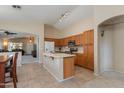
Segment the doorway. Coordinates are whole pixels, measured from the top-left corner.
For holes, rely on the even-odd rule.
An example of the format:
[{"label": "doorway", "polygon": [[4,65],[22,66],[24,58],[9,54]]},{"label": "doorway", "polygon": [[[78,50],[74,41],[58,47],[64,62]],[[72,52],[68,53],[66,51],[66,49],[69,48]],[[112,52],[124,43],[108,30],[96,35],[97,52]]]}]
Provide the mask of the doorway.
[{"label": "doorway", "polygon": [[1,42],[0,47],[1,47],[0,50],[1,52],[5,52],[9,53],[12,52],[10,53],[16,52],[20,52],[20,64],[24,64],[28,63],[39,62],[39,46],[38,48],[39,44],[39,39],[37,35],[32,34],[28,33],[16,32],[7,31],[11,34],[6,34],[5,31],[1,31],[0,34],[1,35],[0,40],[1,38],[0,44]]},{"label": "doorway", "polygon": [[[99,25],[98,30],[98,37],[99,42],[98,46],[99,50],[99,63],[100,61],[99,66],[100,72],[101,74],[106,72],[119,73],[124,73],[124,53],[123,55],[124,51],[124,15],[119,16],[113,17],[105,21]],[[113,74],[114,76],[118,74]]]}]

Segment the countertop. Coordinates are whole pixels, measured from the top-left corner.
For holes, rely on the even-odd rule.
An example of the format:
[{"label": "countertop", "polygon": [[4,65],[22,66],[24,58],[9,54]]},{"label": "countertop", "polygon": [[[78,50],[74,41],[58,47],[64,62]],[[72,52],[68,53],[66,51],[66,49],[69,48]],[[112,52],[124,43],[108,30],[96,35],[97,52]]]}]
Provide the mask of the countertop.
[{"label": "countertop", "polygon": [[74,57],[76,55],[71,54],[61,53],[45,53],[42,55],[46,56],[59,58],[70,57]]}]

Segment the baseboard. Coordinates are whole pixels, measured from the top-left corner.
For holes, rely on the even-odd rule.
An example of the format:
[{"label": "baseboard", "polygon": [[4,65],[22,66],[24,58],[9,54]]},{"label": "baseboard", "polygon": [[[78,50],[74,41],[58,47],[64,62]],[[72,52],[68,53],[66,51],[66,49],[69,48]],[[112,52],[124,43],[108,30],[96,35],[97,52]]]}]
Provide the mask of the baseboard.
[{"label": "baseboard", "polygon": [[107,69],[102,71],[98,73],[95,73],[94,71],[94,75],[97,76],[101,75],[105,72],[112,71],[116,71],[113,69]]},{"label": "baseboard", "polygon": [[118,72],[119,73],[124,74],[124,72],[119,71],[115,70],[114,72]]},{"label": "baseboard", "polygon": [[95,76],[99,76],[101,74],[95,73],[94,74]]}]

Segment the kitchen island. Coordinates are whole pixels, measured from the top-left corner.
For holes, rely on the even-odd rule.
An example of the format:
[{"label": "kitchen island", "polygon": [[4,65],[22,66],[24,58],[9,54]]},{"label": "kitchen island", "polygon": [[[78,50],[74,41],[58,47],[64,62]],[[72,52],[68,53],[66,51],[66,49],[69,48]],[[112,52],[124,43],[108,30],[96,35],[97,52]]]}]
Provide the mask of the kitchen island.
[{"label": "kitchen island", "polygon": [[75,55],[68,54],[62,53],[44,53],[44,60],[43,65],[45,69],[48,69],[46,70],[50,73],[60,82],[74,77],[74,57]]}]

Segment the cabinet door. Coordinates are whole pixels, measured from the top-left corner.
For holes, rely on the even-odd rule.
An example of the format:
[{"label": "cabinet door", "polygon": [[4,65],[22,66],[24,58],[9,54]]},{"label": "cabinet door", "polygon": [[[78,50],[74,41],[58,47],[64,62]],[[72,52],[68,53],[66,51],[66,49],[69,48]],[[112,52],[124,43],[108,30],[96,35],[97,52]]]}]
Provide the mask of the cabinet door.
[{"label": "cabinet door", "polygon": [[84,45],[83,48],[84,51],[83,56],[85,59],[85,63],[84,61],[83,66],[87,68],[88,64],[88,45]]},{"label": "cabinet door", "polygon": [[87,58],[88,62],[87,66],[89,69],[94,70],[94,45],[88,45],[88,57]]},{"label": "cabinet door", "polygon": [[69,41],[73,41],[74,39],[73,35],[72,37],[71,35],[69,38]]},{"label": "cabinet door", "polygon": [[74,64],[77,65],[78,65],[77,54],[75,54],[74,60]]},{"label": "cabinet door", "polygon": [[65,40],[61,39],[59,41],[59,46],[63,46],[64,41]]},{"label": "cabinet door", "polygon": [[83,52],[85,53],[83,53],[86,57],[88,54],[88,46],[86,45],[83,46]]},{"label": "cabinet door", "polygon": [[64,41],[63,45],[66,46],[68,45],[68,38],[65,38],[63,39]]},{"label": "cabinet door", "polygon": [[83,45],[82,38],[83,38],[83,34],[80,34],[79,39],[79,45]]},{"label": "cabinet door", "polygon": [[82,43],[83,45],[87,45],[88,43],[88,32],[87,31],[83,33],[82,38]]},{"label": "cabinet door", "polygon": [[94,42],[94,32],[95,31],[91,30],[89,31],[88,32],[88,44],[93,44]]},{"label": "cabinet door", "polygon": [[85,54],[79,53],[75,54],[77,55],[76,58],[76,63],[75,61],[76,65],[78,65],[84,67],[85,66],[86,58],[84,55]]},{"label": "cabinet door", "polygon": [[80,35],[76,35],[75,38],[76,45],[80,45]]},{"label": "cabinet door", "polygon": [[60,40],[56,39],[53,41],[55,42],[55,46],[59,46],[59,41]]}]

